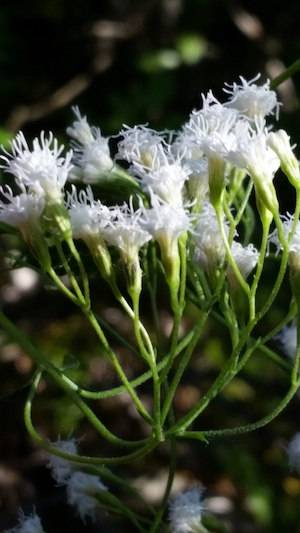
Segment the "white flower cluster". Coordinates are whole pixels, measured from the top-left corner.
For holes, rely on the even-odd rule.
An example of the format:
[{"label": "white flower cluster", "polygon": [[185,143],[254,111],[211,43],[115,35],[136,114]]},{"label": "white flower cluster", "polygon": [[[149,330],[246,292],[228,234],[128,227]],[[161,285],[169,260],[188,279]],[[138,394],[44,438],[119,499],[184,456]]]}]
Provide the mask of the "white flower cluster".
[{"label": "white flower cluster", "polygon": [[[11,153],[5,152],[1,157],[3,170],[13,175],[22,193],[15,196],[9,186],[1,187],[0,220],[20,229],[26,241],[33,227],[43,222],[49,224],[51,218],[50,203],[62,238],[68,239],[69,235],[84,240],[94,256],[109,245],[117,248],[125,265],[137,265],[140,248],[153,238],[159,242],[163,258],[171,257],[181,235],[188,231],[195,237],[195,257],[207,271],[224,261],[229,248],[224,246],[224,237],[228,238],[228,223],[223,215],[216,219],[216,212],[222,210],[222,202],[227,185],[230,189],[232,169],[238,170],[242,176],[249,175],[254,184],[261,217],[266,213],[273,218],[278,212],[278,203],[273,182],[274,175],[280,165],[293,185],[299,182],[299,165],[292,151],[287,134],[282,131],[272,132],[266,121],[269,114],[278,115],[279,105],[275,92],[270,89],[270,82],[257,86],[258,76],[248,82],[241,76],[239,84],[225,85],[227,101],[220,103],[210,91],[206,96],[202,95],[202,108],[191,112],[189,119],[179,132],[157,132],[146,126],[124,127],[121,132],[115,161],[124,160],[128,167],[127,179],[131,178],[140,192],[125,205],[108,207],[95,197],[90,186],[78,192],[74,184],[67,194],[64,190],[67,178],[92,184],[111,174],[124,176],[125,170],[116,163],[111,156],[108,139],[103,137],[100,130],[89,125],[86,117],[81,115],[78,108],[73,108],[76,119],[67,131],[71,138],[72,149],[62,156],[63,148],[51,134],[47,137],[43,131],[30,149],[21,132],[11,144]],[[258,255],[252,244],[245,249],[237,243],[231,243],[233,260],[245,279],[256,265]],[[221,217],[224,225],[222,235],[220,231]],[[276,235],[269,239],[277,245]],[[31,241],[31,248],[38,247],[37,243]],[[59,203],[61,211],[53,210]],[[234,277],[229,267],[228,276]],[[292,245],[296,246],[297,234]]]},{"label": "white flower cluster", "polygon": [[[47,465],[52,471],[52,475],[59,484],[63,484],[67,486],[68,502],[76,507],[78,513],[83,520],[87,516],[92,516],[98,505],[97,494],[102,491],[107,490],[107,488],[101,481],[99,477],[85,473],[76,470],[76,463],[55,455],[49,453],[47,460]],[[77,442],[74,438],[67,441],[59,440],[51,445],[59,450],[72,455],[77,455]]]}]

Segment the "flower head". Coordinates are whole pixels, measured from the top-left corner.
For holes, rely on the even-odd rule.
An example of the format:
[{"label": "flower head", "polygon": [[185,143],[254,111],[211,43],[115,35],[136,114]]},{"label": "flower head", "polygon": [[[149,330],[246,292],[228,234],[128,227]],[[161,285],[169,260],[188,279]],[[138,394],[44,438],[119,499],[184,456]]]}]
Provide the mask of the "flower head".
[{"label": "flower head", "polygon": [[68,174],[72,167],[71,163],[72,151],[68,152],[65,157],[61,156],[64,146],[58,146],[58,142],[50,131],[48,138],[45,137],[45,132],[41,131],[40,139],[35,138],[33,142],[33,150],[29,149],[27,142],[21,131],[11,143],[12,153],[5,152],[6,155],[0,157],[4,162],[1,166],[5,171],[14,175],[21,186],[28,188],[29,192],[33,192],[39,196],[45,196],[47,200],[56,202],[62,199],[62,190],[67,180]]},{"label": "flower head", "polygon": [[231,85],[225,84],[224,92],[230,95],[229,101],[224,105],[237,110],[242,114],[251,119],[254,119],[258,117],[264,117],[270,114],[275,114],[277,119],[278,116],[280,104],[277,100],[277,96],[275,92],[270,89],[270,80],[267,80],[265,84],[259,86],[254,83],[256,81],[260,78],[261,74],[259,74],[248,82],[240,75],[241,85],[234,83]]},{"label": "flower head", "polygon": [[85,190],[77,191],[76,187],[72,185],[71,193],[68,193],[66,204],[70,218],[72,228],[73,236],[75,239],[79,238],[86,241],[93,235],[100,234],[108,223],[113,214],[111,210],[100,202],[100,200],[95,200],[92,189],[89,185]]},{"label": "flower head", "polygon": [[19,524],[15,527],[11,529],[6,531],[6,533],[44,533],[40,518],[34,513],[30,516],[26,517],[22,511],[19,514]]},{"label": "flower head", "polygon": [[201,499],[202,492],[197,487],[184,493],[179,494],[170,504],[169,513],[171,533],[190,533],[197,530],[201,521],[201,517],[203,506]]},{"label": "flower head", "polygon": [[292,150],[293,148],[290,144],[290,138],[285,131],[282,129],[276,132],[270,132],[267,139],[267,143],[270,148],[276,153],[280,161],[281,168],[286,175],[293,186],[299,189],[300,183],[300,177],[299,164]]},{"label": "flower head", "polygon": [[[300,221],[297,221],[296,228],[293,236],[290,241],[289,248],[289,252],[295,255],[300,259]],[[288,239],[293,227],[294,221],[294,216],[287,212],[286,216],[282,216],[283,223],[282,226],[285,239]],[[279,239],[277,229],[275,229],[269,236],[268,241],[274,244],[277,248],[277,253],[283,249],[283,243]]]},{"label": "flower head", "polygon": [[[196,247],[195,259],[209,272],[214,266],[218,266],[223,263],[226,254],[224,245],[222,240],[217,218],[216,213],[210,202],[206,201],[203,204],[202,210],[198,217],[193,233]],[[229,228],[228,221],[225,219],[223,225],[226,236],[229,234]]]},{"label": "flower head", "polygon": [[[73,463],[66,459],[62,457],[52,454],[48,454],[46,466],[52,469],[52,475],[55,480],[59,483],[66,483],[73,471]],[[50,444],[59,450],[72,455],[77,455],[77,447],[78,439],[72,438],[67,441],[59,440]]]},{"label": "flower head", "polygon": [[139,249],[152,238],[150,232],[145,229],[141,223],[142,211],[139,209],[135,210],[131,199],[129,204],[123,204],[123,206],[116,206],[112,208],[113,214],[103,230],[103,235],[106,242],[118,248],[125,263],[128,264],[135,263],[137,260]]},{"label": "flower head", "polygon": [[131,128],[125,125],[124,128],[120,133],[123,138],[118,144],[118,154],[117,158],[121,158],[133,164],[137,163],[148,168],[155,168],[160,158],[163,154],[163,150],[160,149],[164,144],[164,133],[160,134],[154,130],[151,129],[146,126],[135,126]]},{"label": "flower head", "polygon": [[74,153],[73,161],[75,167],[68,178],[77,180],[78,176],[82,177],[82,181],[86,183],[93,183],[98,181],[101,172],[111,171],[114,165],[113,161],[110,156],[109,139],[102,136],[100,129],[89,125],[86,117],[82,117],[78,108],[74,106],[73,110],[77,118],[72,127],[67,128],[67,133],[76,140],[71,142]]},{"label": "flower head", "polygon": [[68,503],[77,506],[78,513],[83,520],[87,516],[92,516],[98,504],[97,495],[100,492],[107,490],[107,488],[101,481],[99,477],[77,471],[73,473],[67,482]]},{"label": "flower head", "polygon": [[142,207],[142,215],[140,221],[141,225],[146,229],[161,246],[168,248],[172,248],[172,244],[175,240],[177,242],[180,235],[191,228],[192,221],[194,217],[190,216],[184,207],[176,207],[165,202],[151,191],[150,190],[151,206],[153,206],[149,209]]},{"label": "flower head", "polygon": [[264,120],[256,121],[257,130],[250,128],[241,131],[239,136],[236,139],[235,144],[227,153],[224,157],[238,168],[245,170],[253,180],[257,196],[262,203],[271,213],[278,213],[278,202],[273,182],[274,176],[280,165],[279,159],[273,150],[268,146],[267,141],[268,133],[264,126]]},{"label": "flower head", "polygon": [[282,349],[287,356],[293,360],[295,356],[297,345],[297,329],[296,325],[293,321],[290,325],[286,325],[274,338],[279,341]]},{"label": "flower head", "polygon": [[[250,274],[257,264],[259,256],[258,250],[250,243],[248,246],[244,247],[239,242],[233,241],[231,248],[231,253],[234,260],[243,278],[247,279],[248,275]],[[227,276],[229,280],[234,284],[236,281],[236,277],[234,272],[230,263],[229,262],[227,269]]]},{"label": "flower head", "polygon": [[7,202],[0,200],[0,220],[18,229],[22,232],[26,232],[26,228],[32,220],[34,224],[38,224],[41,218],[45,205],[45,199],[32,193],[22,192],[20,195],[14,196],[10,187],[6,185],[6,188],[1,187],[0,189],[1,195],[9,201]]}]

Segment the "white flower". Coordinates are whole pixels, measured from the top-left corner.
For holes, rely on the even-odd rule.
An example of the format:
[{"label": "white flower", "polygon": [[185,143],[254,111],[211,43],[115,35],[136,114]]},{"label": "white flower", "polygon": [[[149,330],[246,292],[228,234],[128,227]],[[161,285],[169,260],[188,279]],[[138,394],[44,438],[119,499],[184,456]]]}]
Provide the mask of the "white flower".
[{"label": "white flower", "polygon": [[206,157],[203,157],[199,159],[190,159],[186,160],[186,165],[190,168],[191,173],[186,183],[186,187],[188,192],[189,200],[193,201],[198,199],[203,200],[207,195],[209,191],[208,166],[208,161]]},{"label": "white flower", "polygon": [[[226,253],[224,245],[221,236],[216,213],[210,202],[206,201],[202,205],[202,210],[198,217],[196,225],[193,232],[195,245],[196,245],[195,258],[206,270],[210,270],[211,266],[220,265],[224,261]],[[229,234],[229,230],[228,221],[225,219],[223,225],[226,236]]]},{"label": "white flower", "polygon": [[[53,454],[47,454],[47,461],[46,466],[52,469],[52,475],[55,480],[59,483],[66,483],[73,471],[73,463],[68,460]],[[78,439],[73,438],[67,441],[59,440],[50,444],[59,450],[72,455],[77,455],[77,447]]]},{"label": "white flower", "polygon": [[73,505],[76,505],[78,513],[83,520],[86,516],[93,516],[94,511],[98,505],[97,494],[102,491],[107,490],[107,488],[101,481],[99,477],[85,473],[79,472],[74,472],[68,480],[67,484],[68,502]]},{"label": "white flower", "polygon": [[100,200],[95,200],[91,187],[89,186],[84,190],[80,190],[78,194],[76,187],[72,186],[71,193],[68,194],[66,203],[72,228],[73,236],[75,239],[79,238],[85,240],[89,238],[89,236],[101,233],[113,215],[113,212],[106,206],[101,203]]},{"label": "white flower", "polygon": [[267,145],[268,132],[263,127],[265,123],[261,122],[257,123],[258,131],[248,128],[243,130],[238,137],[234,146],[231,150],[230,149],[224,157],[237,167],[246,170],[254,181],[261,181],[272,182],[275,172],[278,170],[280,163],[278,158],[274,151]]},{"label": "white flower", "polygon": [[0,220],[14,227],[18,228],[21,232],[26,231],[25,228],[30,222],[39,223],[39,221],[45,206],[45,199],[32,193],[22,192],[20,195],[14,196],[13,192],[9,186],[6,186],[6,189],[0,187],[1,195],[4,196],[10,203],[6,203],[0,200]]},{"label": "white flower", "polygon": [[174,241],[177,242],[181,234],[185,231],[189,230],[191,226],[193,218],[184,207],[175,207],[165,202],[152,192],[150,190],[151,205],[151,209],[142,208],[142,215],[140,222],[143,226],[158,242],[162,247],[171,248]]},{"label": "white flower", "polygon": [[[275,189],[273,183],[274,176],[280,165],[279,159],[273,150],[267,144],[268,131],[264,128],[265,124],[263,119],[257,119],[256,124],[256,130],[250,128],[239,132],[240,134],[236,139],[235,145],[227,153],[224,157],[238,168],[245,170],[252,179],[254,183],[256,195],[262,205],[273,215],[279,211],[278,202]],[[259,214],[266,216],[266,213]]]},{"label": "white flower", "polygon": [[[296,254],[300,259],[300,221],[298,221],[296,227],[295,232],[290,242],[289,248],[289,252]],[[284,236],[287,240],[291,232],[294,221],[294,216],[287,212],[287,215],[281,217],[283,221],[283,230]],[[278,237],[277,228],[268,237],[269,242],[274,244],[277,248],[277,253],[284,248]]]},{"label": "white flower", "polygon": [[43,529],[40,518],[34,513],[32,516],[25,517],[24,513],[20,510],[19,517],[19,523],[16,527],[6,531],[6,533],[43,533]]},{"label": "white flower", "polygon": [[[231,248],[231,252],[234,260],[243,278],[246,280],[248,276],[256,266],[259,257],[259,253],[257,249],[251,243],[247,246],[243,247],[239,242],[233,241]],[[233,282],[235,282],[235,274],[229,262],[227,269],[227,275],[229,279]]]},{"label": "white flower", "polygon": [[281,167],[284,173],[285,173],[292,184],[293,185],[298,188],[300,181],[300,177],[299,164],[292,150],[293,148],[290,144],[290,138],[285,131],[281,129],[276,132],[272,132],[268,134],[267,142],[268,146],[276,153],[280,161]]},{"label": "white flower", "polygon": [[94,141],[94,135],[95,127],[94,129],[88,124],[86,116],[82,117],[78,106],[75,106],[71,108],[77,118],[78,119],[74,121],[73,126],[67,128],[67,134],[74,139],[83,145],[87,145]]},{"label": "white flower", "polygon": [[169,512],[170,528],[172,533],[189,533],[193,531],[197,531],[197,525],[199,528],[203,506],[201,499],[202,492],[197,487],[184,493],[179,494],[170,504]]},{"label": "white flower", "polygon": [[296,433],[295,435],[289,444],[287,448],[287,452],[289,459],[290,465],[295,468],[298,469],[300,468],[300,433]]},{"label": "white flower", "polygon": [[99,128],[89,126],[86,117],[82,117],[78,108],[74,106],[73,110],[78,120],[73,123],[73,127],[67,128],[67,133],[76,140],[71,142],[74,152],[73,162],[76,166],[73,171],[69,174],[69,179],[78,178],[82,172],[82,180],[86,183],[93,183],[97,181],[101,172],[111,171],[114,164],[110,156],[109,139],[102,136]]},{"label": "white flower", "polygon": [[142,214],[141,209],[135,210],[134,209],[131,198],[129,205],[125,204],[122,206],[116,206],[112,208],[113,214],[103,230],[103,236],[106,242],[118,248],[125,263],[135,263],[137,260],[139,249],[147,242],[151,239],[151,234],[141,226],[141,218]]},{"label": "white flower", "polygon": [[160,149],[160,155],[158,155],[159,148],[163,146],[164,141],[163,137],[164,133],[159,133],[145,126],[135,126],[132,128],[124,125],[124,129],[119,133],[124,137],[118,144],[118,158],[122,158],[131,163],[138,163],[148,168],[154,168],[160,156],[164,154]]},{"label": "white flower", "polygon": [[182,206],[182,189],[191,172],[190,168],[178,161],[168,161],[166,155],[166,161],[155,169],[150,169],[137,164],[135,165],[134,170],[135,174],[139,179],[142,189],[148,192],[150,189],[163,200],[174,207]]},{"label": "white flower", "polygon": [[208,158],[217,156],[222,157],[233,146],[235,139],[234,129],[237,122],[237,113],[233,110],[226,108],[213,97],[212,93],[208,93],[206,100],[203,96],[203,109],[195,111],[191,113],[189,122],[185,125],[183,129],[187,136],[189,136]]},{"label": "white flower", "polygon": [[277,100],[277,96],[275,92],[270,89],[270,79],[263,85],[259,86],[254,83],[262,75],[258,74],[257,76],[248,82],[240,75],[241,85],[234,83],[231,85],[225,83],[226,89],[223,89],[225,93],[230,94],[230,100],[224,105],[237,110],[242,114],[251,119],[255,119],[257,117],[264,117],[270,114],[274,114],[273,110],[275,109],[276,118],[278,118],[280,104]]},{"label": "white flower", "polygon": [[61,157],[64,146],[58,146],[58,142],[50,131],[48,139],[45,136],[45,132],[41,131],[40,139],[35,138],[33,142],[33,148],[30,152],[26,139],[21,131],[11,143],[12,153],[10,154],[5,151],[6,155],[0,157],[5,162],[1,166],[5,171],[14,175],[22,187],[26,186],[30,192],[33,192],[39,196],[45,196],[46,198],[55,202],[61,200],[62,196],[62,189],[64,186],[69,172],[72,167],[71,163],[72,151],[67,152],[66,157]]},{"label": "white flower", "polygon": [[297,345],[297,330],[296,325],[293,321],[290,325],[286,325],[274,338],[280,342],[281,347],[284,352],[289,358],[293,360],[295,356]]}]

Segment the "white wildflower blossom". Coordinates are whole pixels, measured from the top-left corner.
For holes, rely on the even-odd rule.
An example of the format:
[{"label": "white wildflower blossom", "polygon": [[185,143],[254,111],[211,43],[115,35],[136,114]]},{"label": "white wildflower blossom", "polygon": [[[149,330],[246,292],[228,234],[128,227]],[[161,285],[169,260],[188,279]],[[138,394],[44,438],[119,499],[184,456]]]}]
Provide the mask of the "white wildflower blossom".
[{"label": "white wildflower blossom", "polygon": [[163,201],[150,190],[151,204],[151,209],[142,208],[142,215],[140,221],[141,225],[152,235],[154,239],[158,241],[160,245],[164,243],[168,247],[175,241],[177,242],[181,234],[191,228],[193,218],[184,207],[175,207]]},{"label": "white wildflower blossom", "polygon": [[292,361],[295,357],[297,345],[297,328],[295,322],[293,322],[289,325],[287,325],[273,338],[278,340],[283,351]]},{"label": "white wildflower blossom", "polygon": [[72,186],[71,193],[68,193],[67,200],[67,206],[72,228],[73,236],[75,239],[79,238],[85,240],[90,236],[102,233],[102,231],[107,225],[114,213],[106,206],[101,203],[100,200],[95,200],[92,189],[89,185],[85,190],[77,191],[76,187]]},{"label": "white wildflower blossom", "polygon": [[123,206],[117,206],[113,207],[113,214],[103,230],[103,236],[106,242],[118,248],[125,263],[133,263],[137,261],[139,251],[142,246],[152,238],[150,232],[145,229],[141,223],[142,212],[141,209],[134,210],[132,198],[128,204],[123,204]]},{"label": "white wildflower blossom", "polygon": [[204,507],[201,500],[202,492],[197,487],[184,493],[179,494],[170,504],[169,511],[169,516],[171,533],[191,533],[197,531],[201,522],[202,511]]},{"label": "white wildflower blossom", "polygon": [[[251,243],[247,246],[243,247],[239,242],[233,241],[231,248],[231,253],[234,260],[243,278],[246,280],[248,276],[256,266],[259,258],[259,253],[257,249]],[[235,274],[230,263],[229,262],[227,269],[227,273],[228,279],[234,283],[236,279],[235,278]]]},{"label": "white wildflower blossom", "polygon": [[238,137],[233,148],[226,153],[225,157],[236,167],[246,170],[253,180],[272,182],[275,172],[278,170],[280,163],[278,158],[274,151],[267,144],[268,133],[264,128],[264,122],[257,123],[258,131],[256,131],[250,128],[244,130]]},{"label": "white wildflower blossom", "polygon": [[[118,144],[118,158],[124,159],[130,163],[137,163],[148,168],[154,168],[158,163],[159,158],[164,155],[164,151],[161,149],[164,144],[164,133],[159,133],[145,126],[135,126],[132,128],[124,125],[124,129],[119,133],[124,137]],[[165,161],[164,156],[163,159]]]},{"label": "white wildflower blossom", "polygon": [[135,165],[135,173],[139,178],[142,189],[148,192],[150,189],[164,201],[175,207],[182,206],[183,202],[182,197],[182,191],[184,184],[187,180],[191,172],[188,166],[184,165],[179,162],[166,162],[166,163],[155,169],[148,169],[139,165]]},{"label": "white wildflower blossom", "polygon": [[188,191],[189,200],[193,201],[194,200],[199,199],[203,200],[208,194],[209,190],[209,180],[208,161],[206,157],[203,157],[199,159],[190,159],[186,160],[186,165],[190,168],[191,173],[186,183],[186,187]]},{"label": "white wildflower blossom", "polygon": [[80,110],[77,105],[71,108],[77,118],[74,122],[72,126],[68,127],[66,131],[68,135],[83,145],[87,145],[94,141],[94,133],[96,128],[91,127],[88,123],[86,116],[81,116]]},{"label": "white wildflower blossom", "polygon": [[67,128],[67,133],[76,140],[72,144],[74,153],[73,162],[76,166],[69,175],[69,179],[81,177],[85,183],[93,183],[97,181],[101,172],[111,171],[114,165],[112,158],[110,156],[109,139],[102,136],[100,129],[89,125],[86,117],[82,117],[78,108],[76,106],[73,110],[78,120],[74,122],[73,127]]},{"label": "white wildflower blossom", "polygon": [[5,533],[44,533],[44,531],[41,523],[41,519],[37,516],[35,512],[30,516],[26,517],[22,511],[19,514],[19,524],[15,527],[11,529],[6,531]]},{"label": "white wildflower blossom", "polygon": [[[54,455],[55,454],[47,454],[47,459],[46,466],[52,470],[52,475],[55,480],[59,483],[66,483],[73,471],[73,467],[74,463],[62,457]],[[67,441],[59,440],[50,444],[59,450],[69,454],[77,455],[77,444],[80,440],[72,438]]]},{"label": "white wildflower blossom", "polygon": [[237,122],[237,114],[232,110],[228,109],[213,98],[210,92],[206,98],[203,97],[203,109],[195,111],[191,113],[189,122],[185,125],[183,129],[208,158],[217,156],[222,157],[234,145],[235,139],[234,129]]},{"label": "white wildflower blossom", "polygon": [[77,506],[78,513],[82,519],[88,516],[93,516],[94,512],[98,505],[97,496],[100,492],[107,490],[107,488],[97,476],[84,473],[78,471],[73,473],[67,482],[68,503]]},{"label": "white wildflower blossom", "polygon": [[267,138],[267,144],[277,155],[280,161],[281,168],[288,178],[292,185],[298,188],[300,184],[300,178],[299,163],[292,150],[295,147],[290,145],[290,138],[285,131],[281,129],[276,132],[270,132]]},{"label": "white wildflower blossom", "polygon": [[[205,201],[203,204],[202,210],[198,217],[193,233],[196,248],[195,251],[195,259],[208,271],[215,265],[217,266],[223,263],[226,253],[224,245],[221,236],[217,218],[215,210],[209,201]],[[228,221],[225,219],[223,224],[225,235],[228,236],[229,232],[229,228]]]},{"label": "white wildflower blossom", "polygon": [[296,433],[292,440],[290,442],[287,448],[287,452],[289,460],[290,465],[296,469],[300,469],[300,432]]},{"label": "white wildflower blossom", "polygon": [[[290,242],[289,247],[289,252],[297,255],[300,259],[300,221],[298,221],[296,227],[295,232]],[[287,212],[286,216],[282,216],[283,224],[283,231],[285,239],[288,239],[290,234],[292,230],[292,227],[294,223],[294,216]],[[268,241],[274,244],[277,248],[277,253],[283,249],[283,243],[279,239],[277,229],[275,229],[269,236]]]},{"label": "white wildflower blossom", "polygon": [[227,153],[224,157],[235,166],[246,171],[254,183],[256,194],[264,206],[272,213],[278,213],[278,202],[275,189],[273,183],[274,176],[280,165],[279,159],[273,150],[267,144],[268,133],[264,126],[264,120],[256,121],[257,130],[249,129],[243,131],[243,134],[239,135],[235,142],[235,145]]},{"label": "white wildflower blossom", "polygon": [[62,190],[67,180],[68,174],[72,167],[71,163],[72,155],[72,151],[67,152],[65,157],[61,156],[64,146],[58,146],[58,142],[50,131],[48,138],[45,137],[45,132],[41,132],[40,139],[35,138],[33,142],[33,148],[31,151],[23,134],[21,131],[11,143],[11,153],[6,152],[0,158],[4,162],[1,166],[5,171],[14,175],[21,186],[28,188],[29,192],[33,192],[39,196],[45,196],[47,200],[55,202],[60,201],[62,197]]},{"label": "white wildflower blossom", "polygon": [[45,206],[45,199],[32,193],[23,192],[19,195],[14,196],[13,192],[9,186],[5,188],[1,187],[0,189],[1,195],[9,201],[7,202],[0,200],[0,220],[10,225],[19,229],[23,233],[30,222],[38,224]]},{"label": "white wildflower blossom", "polygon": [[229,101],[223,105],[229,108],[232,108],[239,111],[243,115],[252,120],[258,117],[264,117],[271,114],[275,114],[278,119],[280,104],[277,100],[276,92],[270,89],[270,80],[267,80],[265,84],[259,86],[254,83],[256,81],[260,78],[261,74],[259,74],[248,82],[240,75],[241,84],[232,83],[232,85],[225,83],[226,89],[225,87],[224,92],[230,95]]}]

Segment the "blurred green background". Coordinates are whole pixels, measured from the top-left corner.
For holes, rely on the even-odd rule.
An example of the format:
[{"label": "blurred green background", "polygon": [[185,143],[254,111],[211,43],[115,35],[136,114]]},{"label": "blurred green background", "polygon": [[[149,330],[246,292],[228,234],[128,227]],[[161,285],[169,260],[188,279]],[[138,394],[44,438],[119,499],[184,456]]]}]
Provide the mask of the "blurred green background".
[{"label": "blurred green background", "polygon": [[[237,82],[240,75],[249,80],[261,71],[263,79],[275,77],[300,56],[300,3],[290,0],[15,0],[2,0],[0,7],[0,141],[5,142],[21,129],[30,140],[42,130],[53,131],[62,142],[66,141],[65,130],[72,120],[71,106],[77,104],[93,125],[100,126],[104,135],[116,134],[123,125],[148,124],[154,128],[179,128],[193,108],[201,107],[201,94],[211,89],[221,99],[224,82]],[[289,471],[285,450],[288,440],[300,429],[299,400],[298,395],[283,414],[269,426],[249,435],[214,440],[207,446],[197,442],[180,442],[178,448],[178,473],[175,486],[181,490],[199,483],[206,487],[207,508],[219,514],[233,533],[300,533],[300,483],[297,473]],[[30,358],[0,331],[0,528],[13,527],[19,505],[28,514],[35,503],[48,533],[66,528],[94,530],[99,524],[71,522],[72,510],[65,512],[65,492],[55,487],[43,465],[43,455],[27,436],[22,420],[22,412],[26,390],[21,389],[31,376],[33,368]],[[1,238],[1,297],[4,311],[54,363],[60,365],[66,352],[78,357],[81,366],[69,372],[72,377],[99,388],[113,386],[116,379],[93,333],[70,303],[59,294],[44,287],[43,282],[28,274],[9,273],[4,257],[10,249],[19,247],[18,241]],[[260,419],[273,408],[288,389],[288,375],[260,355],[255,355],[243,373],[211,405],[193,429],[233,427]],[[56,441],[59,432],[65,438],[76,426],[75,435],[86,435],[81,445],[81,453],[107,455],[119,452],[106,445],[50,380],[41,389],[35,412],[35,424],[43,436]],[[223,364],[228,352],[228,333],[210,321],[176,398],[175,406],[178,416],[184,414],[201,396]],[[164,444],[149,458],[115,470],[126,479],[133,479],[153,503],[158,503],[166,476],[168,447]],[[144,429],[127,401],[118,397],[92,406],[112,431],[127,438],[143,436]],[[300,144],[299,113],[300,77],[300,72],[278,89],[281,104],[280,127],[285,127],[295,143]],[[111,299],[109,291],[95,280],[92,284],[96,310],[117,330],[130,339],[130,324]],[[263,327],[267,332],[287,311],[290,294],[287,279],[286,285]],[[141,371],[140,365],[123,347],[113,345],[129,377]],[[280,178],[276,182],[282,212],[293,209],[293,195]],[[101,531],[127,531],[127,526],[103,515],[100,519]],[[170,315],[164,304],[166,297],[164,292],[160,306],[161,325],[168,331]],[[183,327],[186,332],[196,320],[196,310],[189,305]],[[261,294],[262,301],[272,285],[274,273],[270,265]],[[151,401],[146,387],[140,391],[145,401]],[[60,521],[52,523],[52,517],[61,512]],[[147,301],[142,312],[147,322]],[[274,342],[270,345],[280,353],[280,347]]]}]

